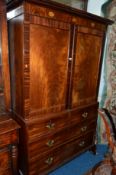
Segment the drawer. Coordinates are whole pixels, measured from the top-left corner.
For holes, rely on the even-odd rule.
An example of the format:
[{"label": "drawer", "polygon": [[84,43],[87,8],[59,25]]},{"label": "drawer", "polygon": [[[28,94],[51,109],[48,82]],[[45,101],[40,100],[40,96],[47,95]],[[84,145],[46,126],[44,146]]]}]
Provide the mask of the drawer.
[{"label": "drawer", "polygon": [[8,170],[1,171],[0,174],[1,175],[12,175],[12,170],[10,169],[6,169]]},{"label": "drawer", "polygon": [[70,124],[73,123],[80,123],[85,121],[86,122],[90,122],[92,120],[96,120],[98,115],[98,110],[97,112],[98,108],[98,105],[96,105],[89,107],[85,108],[75,109],[71,110],[70,115]]},{"label": "drawer", "polygon": [[45,118],[40,119],[31,121],[28,125],[28,131],[29,139],[31,139],[36,136],[46,135],[46,133],[48,134],[53,133],[57,131],[59,131],[63,129],[61,128],[65,128],[76,123],[81,123],[81,122],[93,120],[97,118],[97,111],[98,105],[92,105],[94,106],[86,107],[86,108],[70,110],[65,113],[57,115],[58,116],[49,116]]},{"label": "drawer", "polygon": [[65,113],[60,115],[54,116],[50,116],[42,118],[37,120],[33,120],[28,126],[28,132],[30,140],[32,138],[34,138],[32,137],[39,135],[37,136],[46,135],[46,133],[50,133],[48,134],[55,132],[57,130],[59,130],[65,127],[68,123],[68,117],[69,119],[68,113]]},{"label": "drawer", "polygon": [[93,121],[91,121],[87,123],[85,123],[85,122],[80,125],[81,124],[74,125],[68,128],[62,130],[62,131],[54,133],[53,135],[48,135],[41,137],[36,141],[29,144],[29,151],[30,157],[33,157],[44,152],[47,152],[55,148],[56,147],[63,145],[65,143],[71,141],[69,140],[74,140],[74,139],[79,137],[82,136],[86,135],[88,132],[93,131],[93,134],[95,134],[96,122],[94,119]]},{"label": "drawer", "polygon": [[41,175],[46,174],[60,165],[64,163],[72,158],[76,155],[80,153],[88,148],[92,145],[93,141],[93,137],[91,133],[87,135],[84,138],[82,137],[69,143],[62,146],[58,148],[53,150],[50,152],[46,154],[44,154],[39,157],[38,155],[34,158],[31,159],[29,165],[30,163],[30,175],[37,175],[37,174]]},{"label": "drawer", "polygon": [[13,132],[6,133],[2,135],[0,135],[0,147],[2,147],[6,145],[13,144],[11,143],[16,143],[18,139],[18,135],[17,131],[11,131]]},{"label": "drawer", "polygon": [[0,149],[0,174],[1,172],[2,171],[9,168],[10,166],[11,168],[10,154],[10,150],[8,149]]}]

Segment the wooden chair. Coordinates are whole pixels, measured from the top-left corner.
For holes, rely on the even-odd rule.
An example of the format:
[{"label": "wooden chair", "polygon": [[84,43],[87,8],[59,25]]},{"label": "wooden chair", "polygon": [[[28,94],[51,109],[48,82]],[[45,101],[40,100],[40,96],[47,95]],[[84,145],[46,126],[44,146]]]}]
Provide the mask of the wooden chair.
[{"label": "wooden chair", "polygon": [[102,119],[105,125],[106,131],[108,142],[109,147],[111,151],[111,156],[110,154],[111,158],[110,156],[110,161],[112,165],[112,171],[111,175],[116,175],[116,127],[113,121],[113,119],[110,113],[107,109],[103,108],[98,110],[99,115]]}]

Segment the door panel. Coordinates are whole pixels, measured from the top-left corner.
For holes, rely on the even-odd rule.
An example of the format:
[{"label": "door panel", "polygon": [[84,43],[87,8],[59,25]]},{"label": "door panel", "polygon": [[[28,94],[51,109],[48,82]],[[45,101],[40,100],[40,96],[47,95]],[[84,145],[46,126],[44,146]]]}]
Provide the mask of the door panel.
[{"label": "door panel", "polygon": [[74,74],[73,81],[72,100],[72,107],[76,107],[81,105],[85,105],[89,103],[95,102],[97,99],[97,87],[99,71],[100,58],[101,56],[102,42],[103,38],[102,35],[97,35],[92,29],[89,29],[82,32],[78,32],[77,37],[76,53],[75,57],[75,61]]},{"label": "door panel", "polygon": [[44,24],[40,25],[32,24],[30,26],[30,99],[31,113],[35,112],[35,111],[40,114],[45,113],[54,112],[58,112],[65,109],[66,103],[67,82],[68,62],[68,54],[70,33],[69,29],[56,28],[55,26],[49,25],[44,23]]}]

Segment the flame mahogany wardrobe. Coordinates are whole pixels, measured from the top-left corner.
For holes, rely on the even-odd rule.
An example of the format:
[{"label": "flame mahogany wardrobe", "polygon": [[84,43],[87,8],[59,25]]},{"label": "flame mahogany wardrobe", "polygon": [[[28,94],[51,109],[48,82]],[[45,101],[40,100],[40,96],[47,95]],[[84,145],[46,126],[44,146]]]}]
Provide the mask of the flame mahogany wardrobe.
[{"label": "flame mahogany wardrobe", "polygon": [[44,175],[86,150],[92,148],[94,145],[95,138],[98,103],[97,100],[100,75],[100,70],[102,59],[102,55],[107,27],[108,25],[112,23],[110,20],[99,17],[49,0],[9,0],[7,2],[9,37],[9,47],[11,82],[11,93],[12,109],[15,120],[21,125],[19,151],[19,168],[23,175]]}]

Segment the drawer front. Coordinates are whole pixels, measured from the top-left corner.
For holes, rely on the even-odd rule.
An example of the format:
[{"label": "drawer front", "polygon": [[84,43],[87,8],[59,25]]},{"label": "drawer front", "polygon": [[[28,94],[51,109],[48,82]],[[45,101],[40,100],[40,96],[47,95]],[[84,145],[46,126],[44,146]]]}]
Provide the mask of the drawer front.
[{"label": "drawer front", "polygon": [[92,106],[87,108],[79,109],[81,110],[75,109],[71,111],[71,115],[70,122],[74,122],[72,123],[79,122],[80,123],[85,121],[85,122],[93,120],[96,120],[98,115],[97,109],[98,111],[98,105],[94,105],[96,106]]},{"label": "drawer front", "polygon": [[71,110],[64,114],[57,116],[45,118],[39,120],[29,124],[28,127],[29,140],[36,136],[46,135],[46,133],[48,134],[52,133],[53,134],[54,132],[62,130],[62,129],[70,126],[76,123],[80,123],[85,121],[86,123],[89,120],[93,120],[97,118],[97,111],[98,105],[96,105],[82,109],[79,109]]},{"label": "drawer front", "polygon": [[88,135],[87,134],[84,138],[82,137],[77,140],[74,140],[74,141],[60,147],[46,154],[41,155],[40,157],[38,156],[35,157],[30,160],[30,175],[37,175],[37,174],[41,175],[46,174],[50,171],[54,169],[65,162],[73,157],[86,149],[91,145],[92,145],[93,139],[92,133]]},{"label": "drawer front", "polygon": [[68,113],[64,114],[63,114],[59,116],[51,117],[44,118],[37,121],[35,121],[31,124],[29,124],[28,129],[29,127],[28,131],[29,137],[30,139],[34,137],[35,136],[47,135],[45,134],[48,133],[53,133],[57,130],[59,130],[65,127],[68,122]]},{"label": "drawer front", "polygon": [[35,142],[30,143],[29,145],[29,149],[30,157],[34,157],[38,154],[45,152],[47,152],[55,148],[56,147],[63,145],[65,143],[71,141],[69,140],[74,140],[74,139],[84,135],[91,131],[92,131],[94,135],[95,131],[96,125],[96,121],[94,120],[89,122],[89,120],[86,124],[85,122],[80,125],[81,124],[72,125],[74,126],[61,130],[63,131],[57,132],[56,133],[52,135],[48,135],[40,138],[40,139]]},{"label": "drawer front", "polygon": [[11,168],[10,154],[10,150],[8,149],[0,149],[0,172],[4,170],[9,168],[10,166]]},{"label": "drawer front", "polygon": [[18,134],[17,131],[12,131],[12,132],[1,135],[0,136],[0,147],[2,147],[13,143],[17,142],[18,135],[17,137]]},{"label": "drawer front", "polygon": [[0,174],[1,175],[12,175],[12,173],[11,169],[6,169],[8,170],[1,171]]}]

